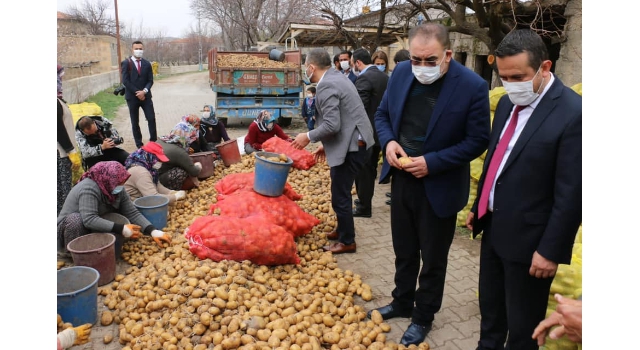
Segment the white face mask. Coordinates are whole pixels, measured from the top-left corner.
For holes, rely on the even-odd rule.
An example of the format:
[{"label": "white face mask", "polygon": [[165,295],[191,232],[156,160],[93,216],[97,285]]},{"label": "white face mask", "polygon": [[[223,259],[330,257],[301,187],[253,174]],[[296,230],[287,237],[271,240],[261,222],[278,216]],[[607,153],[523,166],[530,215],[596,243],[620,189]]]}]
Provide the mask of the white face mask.
[{"label": "white face mask", "polygon": [[304,72],[303,80],[305,83],[306,84],[311,84],[311,80],[310,80],[313,74],[313,72],[310,77],[307,72],[309,67],[307,67],[307,68]]},{"label": "white face mask", "polygon": [[153,169],[158,170],[161,168],[162,164],[162,163],[158,161],[158,162],[155,163],[152,167]]},{"label": "white face mask", "polygon": [[141,49],[136,50],[132,51],[134,52],[134,56],[137,58],[142,58],[143,54],[143,50]]},{"label": "white face mask", "polygon": [[210,116],[210,112],[208,111],[204,111],[202,114],[202,118],[209,118]]},{"label": "white face mask", "polygon": [[532,79],[528,81],[518,82],[507,82],[502,79],[502,83],[511,101],[514,105],[525,106],[529,105],[539,97],[539,93],[543,86],[542,82],[537,92],[533,92],[533,81],[539,72],[540,70],[539,68],[538,70]]},{"label": "white face mask", "polygon": [[350,66],[349,61],[340,61],[340,65],[343,71],[344,70],[350,69]]},{"label": "white face mask", "polygon": [[423,84],[430,84],[438,80],[441,76],[441,65],[446,57],[446,50],[443,58],[437,66],[433,67],[412,65],[412,71],[414,75],[419,82]]},{"label": "white face mask", "polygon": [[376,65],[376,66],[380,71],[384,72],[386,68],[386,65]]}]

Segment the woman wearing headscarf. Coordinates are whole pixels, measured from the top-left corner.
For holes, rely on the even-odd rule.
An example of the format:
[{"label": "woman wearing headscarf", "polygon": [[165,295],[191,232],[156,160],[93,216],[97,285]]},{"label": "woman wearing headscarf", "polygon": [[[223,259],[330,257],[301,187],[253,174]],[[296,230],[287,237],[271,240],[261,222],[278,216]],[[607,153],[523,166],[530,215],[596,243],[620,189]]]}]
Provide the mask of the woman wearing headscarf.
[{"label": "woman wearing headscarf", "polygon": [[280,126],[275,123],[276,118],[271,115],[267,110],[261,110],[257,117],[249,126],[247,135],[245,136],[244,143],[244,149],[247,154],[262,150],[262,144],[273,136],[276,136],[287,141],[291,141],[290,137],[286,134],[284,132]]},{"label": "woman wearing headscarf", "polygon": [[[76,185],[72,188],[57,219],[58,251],[64,255],[68,254],[66,247],[69,242],[78,237],[91,233],[106,233],[121,234],[125,237],[135,239],[139,238],[142,233],[152,236],[160,246],[162,241],[171,242],[170,236],[157,229],[141,214],[123,189],[123,185],[130,175],[122,164],[115,161],[104,161],[96,164],[83,174]],[[117,213],[126,217],[132,224],[124,225],[100,217],[109,213]]]},{"label": "woman wearing headscarf", "polygon": [[195,152],[204,151],[212,151],[219,155],[219,153],[216,146],[223,141],[229,141],[230,139],[227,133],[226,128],[222,122],[221,124],[215,114],[215,111],[212,105],[205,105],[203,108],[202,117],[200,120],[199,141],[196,145],[191,145]]},{"label": "woman wearing headscarf", "polygon": [[194,185],[198,186],[199,182],[197,176],[202,169],[202,165],[198,162],[194,163],[189,154],[189,145],[198,139],[198,129],[189,121],[196,122],[191,118],[184,118],[170,131],[169,135],[161,136],[157,142],[161,145],[164,153],[169,160],[163,163],[158,171],[159,175],[159,182],[164,186],[172,190],[181,190],[187,179],[190,178]]},{"label": "woman wearing headscarf", "polygon": [[184,199],[186,195],[185,191],[173,191],[168,189],[159,182],[158,170],[161,166],[163,162],[169,161],[164,153],[162,148],[157,142],[148,142],[139,149],[129,155],[125,162],[125,167],[131,176],[127,180],[124,185],[125,190],[132,201],[144,196],[161,195],[169,198],[169,204],[173,204],[177,200]]}]

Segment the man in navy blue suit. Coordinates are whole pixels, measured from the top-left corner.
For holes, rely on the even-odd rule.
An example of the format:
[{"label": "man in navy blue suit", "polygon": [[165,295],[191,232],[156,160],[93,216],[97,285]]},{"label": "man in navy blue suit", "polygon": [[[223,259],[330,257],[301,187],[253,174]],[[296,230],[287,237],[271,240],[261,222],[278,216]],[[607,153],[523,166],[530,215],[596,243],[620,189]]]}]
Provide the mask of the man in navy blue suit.
[{"label": "man in navy blue suit", "polygon": [[380,177],[381,184],[391,178],[391,230],[395,261],[395,286],[390,304],[377,309],[384,319],[396,317],[411,317],[411,322],[400,342],[406,346],[423,342],[431,327],[434,316],[441,308],[449,250],[454,237],[457,214],[467,203],[470,190],[470,163],[487,149],[490,131],[490,106],[487,83],[480,76],[453,60],[447,27],[434,23],[425,23],[409,31],[410,60],[400,62],[395,68],[375,117],[375,127],[385,156]]},{"label": "man in navy blue suit", "polygon": [[147,60],[143,58],[143,43],[140,41],[134,41],[132,45],[133,55],[121,63],[122,81],[125,87],[125,97],[129,110],[135,144],[137,148],[143,147],[142,135],[139,123],[139,111],[141,107],[148,123],[149,133],[149,141],[157,141],[157,135],[155,113],[152,98],[151,88],[153,84],[153,73],[151,63]]},{"label": "man in navy blue suit", "polygon": [[559,264],[570,264],[573,244],[581,221],[582,209],[582,97],[563,84],[550,70],[552,66],[545,44],[538,34],[528,28],[508,33],[495,50],[497,69],[507,94],[500,99],[495,111],[492,131],[475,202],[466,221],[474,236],[482,232],[479,283],[479,302],[481,314],[480,338],[477,350],[538,350],[538,344],[532,337],[535,328],[545,317],[550,288]]},{"label": "man in navy blue suit", "polygon": [[339,54],[339,60],[341,71],[344,74],[348,77],[351,82],[355,84],[357,77],[353,71],[351,64],[352,52],[347,50],[343,51]]}]

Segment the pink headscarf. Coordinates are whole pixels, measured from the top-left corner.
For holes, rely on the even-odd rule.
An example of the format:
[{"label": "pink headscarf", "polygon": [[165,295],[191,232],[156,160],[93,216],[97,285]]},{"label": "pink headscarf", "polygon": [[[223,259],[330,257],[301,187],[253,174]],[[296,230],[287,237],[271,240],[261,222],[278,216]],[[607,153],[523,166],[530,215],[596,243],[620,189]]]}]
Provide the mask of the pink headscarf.
[{"label": "pink headscarf", "polygon": [[123,165],[115,161],[103,161],[97,163],[81,176],[78,182],[79,182],[86,178],[93,180],[99,187],[103,195],[105,195],[110,203],[115,202],[116,196],[112,192],[117,186],[121,185],[129,178],[130,174]]}]

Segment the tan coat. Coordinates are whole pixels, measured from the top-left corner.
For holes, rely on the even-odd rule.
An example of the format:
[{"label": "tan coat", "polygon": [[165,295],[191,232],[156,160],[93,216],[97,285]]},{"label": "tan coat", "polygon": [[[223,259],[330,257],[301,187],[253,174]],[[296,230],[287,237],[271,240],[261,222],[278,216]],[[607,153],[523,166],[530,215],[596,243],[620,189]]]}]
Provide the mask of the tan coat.
[{"label": "tan coat", "polygon": [[124,185],[126,191],[129,195],[132,201],[136,199],[144,196],[159,195],[163,195],[169,199],[169,204],[176,202],[176,197],[173,191],[163,186],[159,181],[157,185],[153,183],[151,174],[145,167],[134,165],[127,170],[131,175]]}]

